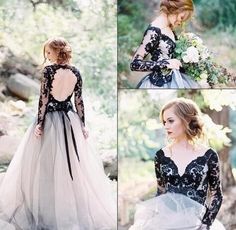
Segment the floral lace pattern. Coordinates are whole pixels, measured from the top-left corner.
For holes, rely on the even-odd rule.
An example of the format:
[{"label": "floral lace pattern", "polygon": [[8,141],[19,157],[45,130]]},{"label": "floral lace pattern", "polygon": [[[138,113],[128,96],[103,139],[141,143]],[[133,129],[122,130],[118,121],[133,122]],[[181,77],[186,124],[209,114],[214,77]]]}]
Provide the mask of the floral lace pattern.
[{"label": "floral lace pattern", "polygon": [[67,112],[72,109],[72,105],[70,100],[71,98],[73,93],[67,97],[67,99],[63,101],[57,101],[53,96],[51,93],[52,87],[52,83],[54,79],[54,75],[59,68],[67,69],[66,68],[71,70],[77,78],[77,81],[74,90],[74,101],[76,110],[81,120],[83,126],[85,126],[84,103],[83,104],[82,93],[82,79],[79,71],[76,67],[67,65],[63,65],[53,64],[55,65],[50,65],[45,67],[43,71],[42,81],[41,85],[39,101],[38,108],[38,117],[37,124],[39,124],[43,129],[45,118],[45,116],[47,112],[58,111],[63,111]]},{"label": "floral lace pattern", "polygon": [[[149,25],[144,34],[143,39],[139,47],[135,53],[132,61],[130,67],[132,71],[153,71],[149,76],[151,83],[157,86],[161,86],[167,82],[171,81],[171,70],[167,68],[168,63],[168,59],[171,59],[173,53],[176,46],[175,42],[169,37],[161,32],[160,28],[150,25]],[[143,60],[150,54],[152,60]],[[174,34],[176,39],[176,35]]]},{"label": "floral lace pattern", "polygon": [[[219,159],[217,153],[210,149],[202,156],[199,156],[188,164],[182,176],[180,176],[178,168],[173,160],[169,157],[165,156],[163,150],[157,151],[154,162],[155,164],[155,170],[157,181],[157,195],[160,195],[166,192],[179,193],[183,194],[201,204],[206,206],[206,212],[203,218],[202,223],[209,226],[213,223],[220,208],[223,199],[220,181],[220,170]],[[210,195],[210,200],[208,206],[206,203],[207,193],[209,189]]]}]

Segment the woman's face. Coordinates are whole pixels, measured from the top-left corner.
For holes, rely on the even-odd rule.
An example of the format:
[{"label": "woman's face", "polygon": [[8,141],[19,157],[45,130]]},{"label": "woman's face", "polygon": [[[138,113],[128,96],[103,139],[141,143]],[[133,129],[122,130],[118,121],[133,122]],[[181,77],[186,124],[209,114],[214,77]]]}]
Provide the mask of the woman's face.
[{"label": "woman's face", "polygon": [[184,11],[178,14],[172,14],[168,16],[169,21],[172,28],[176,28],[182,25],[182,23],[186,21],[189,17],[191,13],[190,11]]},{"label": "woman's face", "polygon": [[186,137],[185,130],[185,128],[182,121],[179,117],[175,115],[174,107],[173,106],[167,109],[163,112],[163,123],[165,128],[167,132],[168,137],[172,139],[178,139],[178,140]]},{"label": "woman's face", "polygon": [[57,53],[53,50],[49,48],[51,47],[47,46],[45,48],[45,55],[48,60],[52,63],[55,63],[57,60]]}]

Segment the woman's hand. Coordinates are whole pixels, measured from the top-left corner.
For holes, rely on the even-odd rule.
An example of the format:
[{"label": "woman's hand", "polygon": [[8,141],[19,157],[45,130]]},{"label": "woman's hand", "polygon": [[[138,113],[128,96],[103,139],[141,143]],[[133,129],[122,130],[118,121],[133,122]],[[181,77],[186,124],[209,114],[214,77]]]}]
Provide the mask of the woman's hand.
[{"label": "woman's hand", "polygon": [[166,61],[170,64],[167,64],[167,68],[172,69],[180,69],[178,68],[182,67],[182,63],[177,59],[170,59]]},{"label": "woman's hand", "polygon": [[36,125],[34,132],[34,134],[37,138],[41,136],[42,134],[42,129],[40,125],[38,125],[40,124]]},{"label": "woman's hand", "polygon": [[85,139],[87,139],[89,135],[89,134],[88,130],[84,127],[82,127],[82,132],[84,136]]}]

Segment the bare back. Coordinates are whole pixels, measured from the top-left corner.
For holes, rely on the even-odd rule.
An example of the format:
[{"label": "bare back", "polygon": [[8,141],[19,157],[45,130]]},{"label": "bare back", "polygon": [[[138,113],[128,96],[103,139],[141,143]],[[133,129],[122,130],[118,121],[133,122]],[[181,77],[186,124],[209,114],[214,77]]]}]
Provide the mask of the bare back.
[{"label": "bare back", "polygon": [[61,69],[61,68],[56,71],[52,84],[51,94],[56,100],[61,101],[65,100],[65,99],[73,93],[75,87],[76,81],[77,83],[77,78],[73,72],[69,69]]}]

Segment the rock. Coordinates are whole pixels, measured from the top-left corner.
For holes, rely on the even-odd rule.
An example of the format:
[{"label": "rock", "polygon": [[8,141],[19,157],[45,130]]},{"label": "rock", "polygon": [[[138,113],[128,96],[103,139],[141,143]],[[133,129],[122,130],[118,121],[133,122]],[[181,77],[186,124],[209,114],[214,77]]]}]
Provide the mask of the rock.
[{"label": "rock", "polygon": [[31,79],[30,79],[24,75],[17,73],[19,74],[12,75],[9,79],[7,83],[7,87],[10,92],[15,95],[22,99],[27,100],[31,97],[29,96],[37,95],[39,94],[40,86],[38,83]]},{"label": "rock", "polygon": [[106,174],[110,176],[108,177],[113,180],[114,179],[118,180],[117,179],[118,174],[117,161],[117,154],[113,151],[107,152],[108,151],[104,152],[101,156],[101,160],[102,159],[105,171]]},{"label": "rock", "polygon": [[0,131],[0,136],[7,135],[7,131],[1,128]]},{"label": "rock", "polygon": [[0,101],[3,102],[6,100],[6,96],[4,95],[5,85],[4,86],[1,82],[0,85]]},{"label": "rock", "polygon": [[0,101],[3,102],[6,100],[6,99],[5,95],[1,92],[0,93]]},{"label": "rock", "polygon": [[15,101],[11,100],[9,100],[7,104],[8,104],[9,108],[10,112],[11,110],[10,114],[14,116],[18,116],[16,115],[20,116],[24,115],[25,111],[27,111],[26,103],[24,101],[20,100]]},{"label": "rock", "polygon": [[17,148],[18,147],[21,140],[21,138],[15,137],[5,135],[0,137],[0,147],[1,145],[0,152],[0,164],[8,164],[11,160]]},{"label": "rock", "polygon": [[39,70],[37,69],[38,65],[33,60],[32,62],[32,58],[28,58],[24,56],[16,56],[8,47],[1,45],[0,46],[0,74],[3,76],[8,77],[13,74],[18,73],[20,73],[26,75],[33,76],[30,78],[34,78],[39,79],[41,74]]}]

